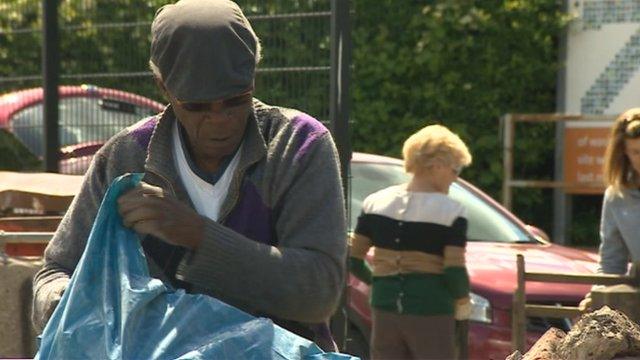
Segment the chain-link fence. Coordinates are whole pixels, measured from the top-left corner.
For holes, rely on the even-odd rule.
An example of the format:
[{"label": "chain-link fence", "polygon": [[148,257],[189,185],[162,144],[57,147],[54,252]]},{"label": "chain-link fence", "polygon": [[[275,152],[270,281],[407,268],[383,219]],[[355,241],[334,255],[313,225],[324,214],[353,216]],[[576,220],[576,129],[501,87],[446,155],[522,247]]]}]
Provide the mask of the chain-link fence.
[{"label": "chain-link fence", "polygon": [[[157,9],[172,0],[2,0],[0,4],[0,170],[27,171],[52,170],[51,163],[62,173],[83,174],[93,155],[106,140],[125,127],[162,110],[166,102],[154,81],[148,66],[151,22]],[[331,130],[341,129],[337,141],[340,148],[344,175],[348,149],[339,143],[346,139],[346,108],[348,69],[338,69],[349,62],[349,40],[342,38],[348,30],[335,28],[337,23],[343,24],[349,13],[344,8],[349,2],[337,0],[237,0],[263,43],[263,58],[258,67],[255,97],[269,104],[300,109],[325,123]],[[21,337],[12,351],[4,347],[0,352],[18,356],[33,355],[33,335],[25,319],[8,322],[18,324]],[[344,330],[344,317],[333,323]],[[343,343],[344,332],[337,331],[336,338]],[[335,125],[338,118],[343,120],[342,125]],[[335,8],[342,8],[339,18]],[[22,316],[24,312],[16,311],[16,316]]]},{"label": "chain-link fence", "polygon": [[[134,1],[130,0],[68,0],[59,2],[58,11],[59,84],[64,86],[59,93],[59,125],[60,171],[66,173],[83,173],[94,151],[113,134],[147,115],[158,112],[165,102],[153,81],[148,65],[151,22],[157,8],[169,2],[165,0]],[[264,51],[256,81],[256,97],[267,103],[300,109],[328,124],[330,114],[331,0],[239,0],[239,4],[249,19],[262,42]],[[43,160],[46,154],[43,102],[43,0],[5,0],[0,5],[0,92],[0,101],[0,170],[27,170],[44,169]],[[31,87],[35,90],[17,92]]]}]

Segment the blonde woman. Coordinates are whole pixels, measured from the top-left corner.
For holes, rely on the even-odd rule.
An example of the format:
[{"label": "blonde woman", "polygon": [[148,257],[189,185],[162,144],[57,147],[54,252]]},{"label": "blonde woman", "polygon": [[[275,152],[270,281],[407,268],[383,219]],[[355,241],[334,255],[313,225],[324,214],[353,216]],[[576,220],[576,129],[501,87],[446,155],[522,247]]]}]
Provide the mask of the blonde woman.
[{"label": "blonde woman", "polygon": [[[467,220],[464,207],[448,196],[449,187],[457,178],[461,170],[471,163],[472,157],[463,141],[444,126],[432,125],[424,128],[409,137],[404,143],[403,152],[405,170],[413,176],[408,183],[390,187],[369,195],[365,200],[351,243],[350,264],[352,272],[359,278],[371,285],[371,302],[373,322],[371,346],[371,359],[449,359],[454,357],[454,314],[457,303],[459,310],[469,308],[469,284],[464,255],[466,243]],[[371,247],[374,248],[372,268],[363,260]]]},{"label": "blonde woman", "polygon": [[601,242],[600,247],[600,269],[602,273],[621,274],[627,273],[628,260],[636,261],[640,260],[640,115],[640,108],[632,108],[619,116],[612,127],[610,139],[605,156],[604,178],[607,186],[603,202],[600,229]]}]

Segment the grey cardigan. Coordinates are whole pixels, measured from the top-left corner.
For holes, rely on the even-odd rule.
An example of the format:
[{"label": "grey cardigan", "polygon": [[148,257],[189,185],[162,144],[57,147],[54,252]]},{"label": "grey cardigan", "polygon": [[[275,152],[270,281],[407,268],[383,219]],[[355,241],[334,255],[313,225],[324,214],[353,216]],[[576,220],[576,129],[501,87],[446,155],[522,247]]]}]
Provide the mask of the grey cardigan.
[{"label": "grey cardigan", "polygon": [[[196,251],[186,253],[179,262],[175,277],[189,284],[192,291],[213,296],[250,313],[307,323],[318,323],[327,320],[336,308],[344,282],[346,254],[346,224],[337,153],[331,135],[323,125],[306,114],[293,110],[269,106],[255,100],[253,112],[247,126],[241,158],[222,206],[219,222],[208,220],[202,243]],[[72,203],[45,252],[45,266],[35,275],[33,324],[42,329],[57,304],[84,249],[89,232],[106,189],[114,178],[127,172],[145,172],[144,181],[162,188],[182,201],[192,206],[187,193],[175,170],[171,145],[171,130],[175,117],[170,106],[157,116],[145,119],[114,136],[97,153],[85,177],[81,190]],[[151,276],[166,280],[166,274],[150,261]]]},{"label": "grey cardigan", "polygon": [[603,201],[600,228],[600,232],[601,242],[599,250],[600,256],[600,272],[615,274],[626,274],[629,261],[640,261],[640,192],[636,189],[626,189],[622,190],[622,196],[614,194],[611,188],[608,188],[605,193]]}]

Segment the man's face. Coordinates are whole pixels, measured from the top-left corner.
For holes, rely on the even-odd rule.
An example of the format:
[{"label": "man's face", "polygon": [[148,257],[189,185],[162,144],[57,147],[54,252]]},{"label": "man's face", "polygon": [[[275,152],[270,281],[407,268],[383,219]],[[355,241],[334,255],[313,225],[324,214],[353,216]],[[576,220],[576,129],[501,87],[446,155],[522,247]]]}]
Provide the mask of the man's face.
[{"label": "man's face", "polygon": [[249,92],[226,99],[208,103],[198,103],[180,102],[169,96],[175,115],[186,131],[190,149],[198,162],[208,159],[218,162],[222,157],[232,154],[241,142],[252,107],[252,93]]}]

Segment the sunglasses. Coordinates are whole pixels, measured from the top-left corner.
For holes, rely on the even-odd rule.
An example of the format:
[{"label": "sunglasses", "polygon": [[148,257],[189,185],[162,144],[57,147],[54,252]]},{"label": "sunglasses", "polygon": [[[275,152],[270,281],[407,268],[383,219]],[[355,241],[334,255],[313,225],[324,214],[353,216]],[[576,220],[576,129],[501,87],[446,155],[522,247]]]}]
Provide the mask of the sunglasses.
[{"label": "sunglasses", "polygon": [[640,118],[638,118],[639,115],[634,115],[629,119],[625,119],[624,122],[624,133],[626,137],[635,138],[640,137]]},{"label": "sunglasses", "polygon": [[252,93],[248,92],[231,98],[219,101],[209,102],[180,102],[179,106],[185,110],[191,112],[221,111],[228,110],[237,107],[249,104],[252,102]]}]

